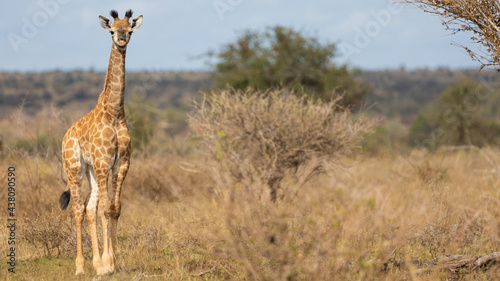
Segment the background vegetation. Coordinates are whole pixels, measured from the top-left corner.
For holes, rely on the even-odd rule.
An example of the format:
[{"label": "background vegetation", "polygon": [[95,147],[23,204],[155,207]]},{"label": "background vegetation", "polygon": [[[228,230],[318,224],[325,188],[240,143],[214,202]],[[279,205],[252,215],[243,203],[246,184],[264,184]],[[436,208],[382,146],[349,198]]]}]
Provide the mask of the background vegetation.
[{"label": "background vegetation", "polygon": [[320,44],[317,38],[307,36],[290,28],[275,25],[262,32],[248,30],[238,37],[236,41],[223,46],[222,50],[218,52],[209,52],[207,56],[217,58],[214,68],[214,86],[218,88],[230,87],[242,90],[249,88],[265,91],[270,88],[283,87],[297,90],[296,93],[305,94],[315,98],[328,101],[342,96],[341,103],[346,106],[353,106],[362,103],[369,89],[368,84],[354,79],[352,75],[358,71],[351,70],[345,65],[336,65],[333,60],[337,56],[335,44]]},{"label": "background vegetation", "polygon": [[[118,235],[117,273],[99,280],[378,280],[494,280],[500,273],[498,259],[478,259],[498,250],[500,227],[500,200],[498,189],[500,160],[498,119],[500,106],[497,73],[472,70],[398,70],[358,72],[333,64],[334,46],[318,44],[315,40],[287,28],[275,27],[260,33],[247,33],[215,54],[220,60],[213,73],[127,73],[126,112],[133,139],[133,160],[123,191],[123,206]],[[58,198],[64,187],[61,177],[60,145],[62,137],[69,126],[94,106],[102,87],[103,73],[79,71],[53,73],[0,73],[0,171],[14,165],[17,171],[18,275],[8,275],[4,264],[0,269],[0,280],[85,280],[94,278],[88,229],[83,230],[87,276],[74,277],[75,237],[72,215],[59,209]],[[345,96],[360,89],[366,91],[356,103],[346,102]],[[1,229],[0,241],[7,241],[6,227]],[[0,243],[0,253],[7,252],[7,243]],[[227,69],[221,66],[234,59],[236,63]],[[6,192],[0,192],[0,202],[6,202]],[[0,173],[0,182],[6,182],[7,173]],[[256,66],[267,73],[252,74]],[[303,80],[305,73],[313,75],[315,79]],[[270,80],[263,84],[253,82],[263,78]],[[299,54],[312,49],[312,56]],[[84,194],[88,194],[88,184],[84,183]],[[0,215],[6,215],[6,208],[0,208]],[[309,67],[319,67],[318,72],[310,71]]]},{"label": "background vegetation", "polygon": [[448,87],[439,97],[428,106],[422,109],[419,113],[415,121],[410,129],[410,139],[413,144],[427,146],[431,148],[435,148],[443,145],[453,145],[460,146],[469,145],[480,146],[497,144],[500,131],[498,120],[497,101],[498,97],[489,92],[486,86],[476,81],[464,78],[459,82]]}]

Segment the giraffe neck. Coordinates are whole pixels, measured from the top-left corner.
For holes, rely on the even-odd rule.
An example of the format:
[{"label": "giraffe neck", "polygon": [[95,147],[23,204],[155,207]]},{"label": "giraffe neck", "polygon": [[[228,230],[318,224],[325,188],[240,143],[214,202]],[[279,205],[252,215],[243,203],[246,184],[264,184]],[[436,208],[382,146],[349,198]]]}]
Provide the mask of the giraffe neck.
[{"label": "giraffe neck", "polygon": [[125,78],[125,63],[126,49],[118,49],[113,42],[111,51],[103,93],[100,95],[98,103],[103,105],[103,110],[110,114],[113,117],[123,117],[124,107]]}]

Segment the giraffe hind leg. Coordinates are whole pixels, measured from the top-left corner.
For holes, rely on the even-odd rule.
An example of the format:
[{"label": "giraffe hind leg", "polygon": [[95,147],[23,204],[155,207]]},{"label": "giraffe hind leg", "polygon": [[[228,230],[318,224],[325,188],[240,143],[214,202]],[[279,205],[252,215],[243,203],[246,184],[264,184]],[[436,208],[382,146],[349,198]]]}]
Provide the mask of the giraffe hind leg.
[{"label": "giraffe hind leg", "polygon": [[87,220],[89,227],[89,231],[91,238],[92,243],[93,261],[93,266],[98,276],[99,275],[103,275],[103,271],[99,249],[99,243],[97,233],[97,212],[99,201],[99,191],[95,177],[95,172],[93,166],[89,165],[87,169],[86,173],[91,189],[91,193],[89,198],[86,204],[86,214]]},{"label": "giraffe hind leg", "polygon": [[81,185],[81,180],[79,179],[75,181],[70,181],[68,184],[68,190],[64,192],[61,196],[61,208],[66,209],[70,198],[73,197],[74,201],[72,207],[76,226],[77,256],[75,262],[76,267],[76,271],[75,275],[79,275],[84,274],[84,268],[85,260],[83,256],[82,237],[82,225],[84,217],[84,204],[81,199],[81,195],[80,191]]}]

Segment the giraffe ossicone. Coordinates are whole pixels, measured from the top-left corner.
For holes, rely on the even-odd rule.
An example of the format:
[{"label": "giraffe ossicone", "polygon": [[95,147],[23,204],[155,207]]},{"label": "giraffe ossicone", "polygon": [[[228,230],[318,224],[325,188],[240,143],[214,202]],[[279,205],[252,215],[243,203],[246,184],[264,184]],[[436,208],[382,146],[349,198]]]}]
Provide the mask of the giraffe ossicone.
[{"label": "giraffe ossicone", "polygon": [[[73,198],[73,211],[76,224],[77,244],[76,275],[84,274],[84,262],[82,243],[82,224],[86,213],[92,243],[93,259],[93,265],[98,275],[112,274],[115,270],[116,231],[121,209],[121,189],[129,168],[131,151],[129,130],[126,123],[124,105],[125,75],[125,61],[126,47],[129,42],[133,31],[137,30],[142,24],[142,15],[131,19],[132,11],[128,10],[121,21],[116,11],[112,10],[110,14],[114,21],[99,15],[99,20],[102,27],[110,32],[113,42],[103,91],[100,95],[96,106],[88,114],[81,118],[70,127],[63,138],[62,147],[62,156],[63,168],[67,178],[67,188],[61,195],[59,200],[62,210],[66,209],[71,198]],[[97,232],[97,215],[98,211],[102,223],[103,237],[102,256],[100,256]],[[85,205],[86,199],[82,198],[81,189],[84,177],[87,177],[91,188],[90,197]],[[108,179],[110,175],[112,180],[111,187],[111,199],[108,195]]]}]

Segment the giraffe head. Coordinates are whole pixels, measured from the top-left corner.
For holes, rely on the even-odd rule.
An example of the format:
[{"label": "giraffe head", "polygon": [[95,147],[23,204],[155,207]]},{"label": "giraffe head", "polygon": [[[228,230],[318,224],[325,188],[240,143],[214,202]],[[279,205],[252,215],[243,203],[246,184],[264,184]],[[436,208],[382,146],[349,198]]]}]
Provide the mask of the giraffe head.
[{"label": "giraffe head", "polygon": [[109,13],[113,18],[113,23],[111,23],[109,19],[103,16],[99,16],[100,23],[103,28],[107,30],[111,33],[114,44],[120,49],[125,49],[130,39],[133,32],[141,26],[143,16],[141,15],[132,19],[130,23],[129,20],[132,16],[132,10],[128,10],[122,20],[119,19],[117,11],[113,10]]}]

